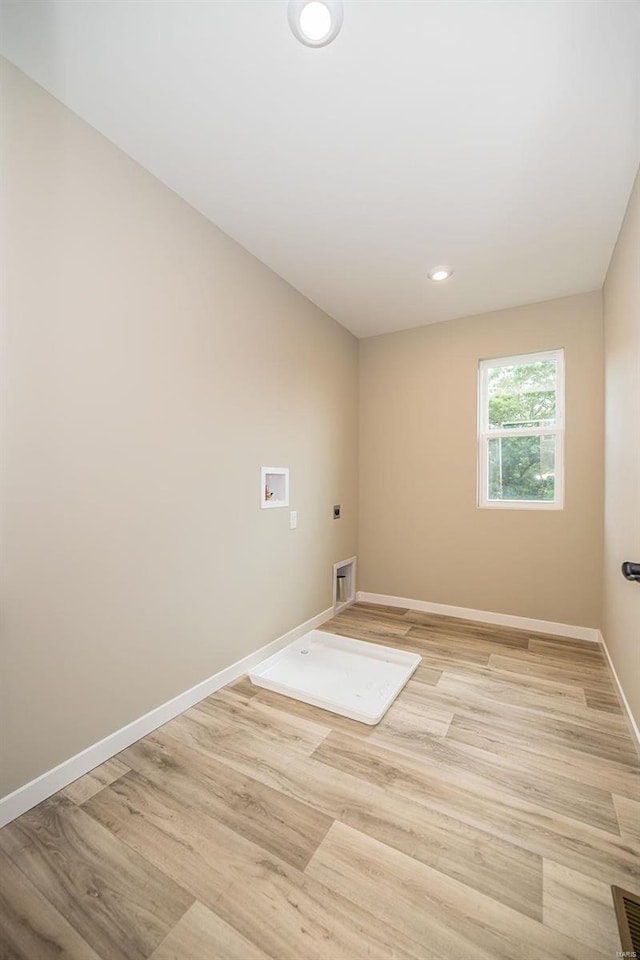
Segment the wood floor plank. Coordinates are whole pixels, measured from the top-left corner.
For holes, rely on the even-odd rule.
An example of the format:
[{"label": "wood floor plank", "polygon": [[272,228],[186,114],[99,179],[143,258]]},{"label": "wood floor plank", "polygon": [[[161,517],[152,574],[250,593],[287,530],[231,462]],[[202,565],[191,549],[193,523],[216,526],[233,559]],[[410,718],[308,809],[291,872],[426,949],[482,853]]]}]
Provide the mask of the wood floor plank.
[{"label": "wood floor plank", "polygon": [[84,810],[58,794],[19,818],[19,828],[30,842],[18,852],[11,854],[15,864],[77,931],[96,953],[109,960],[145,960],[193,902],[194,898],[146,860],[126,849],[121,842],[93,821]]},{"label": "wood floor plank", "polygon": [[591,742],[595,733],[595,743],[609,743],[611,751],[610,737],[615,737],[614,745],[616,750],[625,752],[633,760],[635,751],[623,716],[596,711],[576,699],[513,685],[497,677],[457,676],[445,670],[437,686],[437,693],[455,697],[460,703],[468,705],[478,703],[484,707],[493,706],[497,710],[501,704],[508,708],[507,714],[513,717],[512,709],[532,711],[538,717],[528,718],[526,725],[528,731],[542,719],[546,725],[552,725],[556,722],[577,725],[588,730],[582,735],[586,742]]},{"label": "wood floor plank", "polygon": [[620,701],[614,690],[596,689],[588,685],[584,687],[586,702],[591,709],[620,716]]},{"label": "wood floor plank", "polygon": [[80,805],[100,790],[128,772],[128,768],[120,759],[112,758],[64,788],[62,792],[67,798]]},{"label": "wood floor plank", "polygon": [[180,802],[192,810],[211,817],[256,843],[285,861],[302,870],[331,826],[332,819],[314,808],[239,772],[220,762],[205,752],[195,750],[169,735],[173,724],[167,724],[164,728],[127,749],[124,754],[129,765],[148,780],[161,786]]},{"label": "wood floor plank", "polygon": [[621,948],[610,886],[552,861],[544,860],[544,924],[567,935],[590,950],[594,948],[613,958]]},{"label": "wood floor plank", "polygon": [[489,661],[490,653],[472,645],[459,645],[452,642],[450,638],[443,638],[440,642],[423,640],[408,634],[396,637],[390,636],[384,639],[373,633],[367,636],[362,631],[357,634],[352,634],[358,639],[362,639],[380,645],[391,646],[404,651],[418,654],[422,657],[424,666],[437,670],[460,667],[487,666]]},{"label": "wood floor plank", "polygon": [[[334,769],[328,777],[324,765],[292,754],[286,755],[261,734],[251,736],[247,730],[209,741],[194,739],[190,744],[209,760],[214,756],[222,763],[296,800],[314,807],[333,819],[337,818],[465,882],[479,890],[488,890],[493,897],[534,917],[541,917],[541,860],[539,856],[422,804],[390,795],[387,790]],[[176,729],[174,721],[164,729]]]},{"label": "wood floor plank", "polygon": [[325,626],[330,632],[337,635],[352,636],[357,639],[368,640],[374,640],[391,645],[400,641],[409,631],[410,625],[403,622],[394,622],[374,623],[358,618],[344,617]]},{"label": "wood floor plank", "polygon": [[357,601],[359,602],[349,609],[357,609],[369,615],[379,613],[389,617],[395,617],[393,616],[403,617],[409,612],[409,608],[387,604],[382,604],[365,601]]},{"label": "wood floor plank", "polygon": [[22,829],[22,816],[7,824],[0,829],[0,849],[9,857],[15,858],[23,848],[31,844],[28,833]]},{"label": "wood floor plank", "polygon": [[470,639],[487,640],[502,646],[527,648],[530,636],[528,631],[505,627],[479,621],[463,620],[459,618],[444,616],[438,614],[409,610],[404,616],[405,620],[413,624],[416,631],[422,629],[426,632],[436,633],[448,636],[457,641],[462,641]]},{"label": "wood floor plank", "polygon": [[407,636],[428,649],[432,646],[448,645],[457,651],[480,652],[486,655],[508,652],[512,650],[528,651],[529,637],[523,635],[511,640],[491,630],[481,632],[467,626],[462,629],[455,630],[442,626],[429,626],[413,625],[408,632]]},{"label": "wood floor plank", "polygon": [[530,640],[539,640],[556,644],[560,644],[579,652],[582,650],[592,650],[601,648],[601,644],[597,641],[588,639],[547,633],[527,630]]},{"label": "wood floor plank", "polygon": [[510,760],[515,756],[519,764],[533,771],[539,770],[547,776],[569,777],[577,782],[632,798],[640,796],[640,767],[598,757],[591,757],[587,753],[530,736],[525,729],[518,732],[504,730],[501,726],[465,716],[455,715],[447,732],[447,739],[462,742]]},{"label": "wood floor plank", "polygon": [[404,638],[405,644],[410,644],[405,648],[420,653],[428,662],[439,659],[454,664],[459,662],[464,663],[487,665],[489,657],[494,650],[493,645],[480,642],[454,643],[449,636],[441,634],[434,636],[429,636],[419,628],[412,628]]},{"label": "wood floor plank", "polygon": [[244,675],[234,682],[226,687],[225,689],[246,698],[250,698],[254,696],[259,692],[259,688],[252,683],[248,676]]},{"label": "wood floor plank", "polygon": [[266,689],[261,689],[256,699],[257,703],[268,706],[290,718],[305,719],[333,730],[339,730],[359,736],[367,737],[374,728],[353,720],[300,701],[292,699]]},{"label": "wood floor plank", "polygon": [[531,685],[512,684],[507,680],[494,676],[460,676],[446,670],[437,685],[439,690],[456,696],[463,703],[472,698],[507,705],[513,705],[535,711],[549,717],[556,717],[561,720],[568,719],[596,729],[606,729],[616,734],[623,733],[626,740],[627,730],[623,720],[619,715],[608,714],[604,717],[587,706],[584,696],[567,695],[565,687],[551,691],[536,689]]},{"label": "wood floor plank", "polygon": [[6,855],[0,852],[0,959],[5,960],[60,960],[61,956],[68,960],[101,960],[98,955],[48,900],[24,875]]},{"label": "wood floor plank", "polygon": [[103,790],[87,803],[86,808],[93,817],[184,888],[198,894],[198,899],[241,935],[276,960],[358,960],[370,957],[422,960],[418,948],[403,936],[398,937],[378,919],[213,819],[192,811],[134,771]]},{"label": "wood floor plank", "polygon": [[571,682],[562,682],[559,678],[552,679],[538,677],[534,675],[513,672],[503,673],[492,664],[493,657],[490,657],[489,665],[485,667],[476,665],[471,668],[467,666],[449,667],[446,672],[449,676],[476,679],[480,682],[486,680],[498,682],[509,685],[514,690],[514,701],[517,702],[519,693],[544,695],[553,699],[559,698],[561,702],[570,702],[586,707],[586,697],[583,685]]},{"label": "wood floor plank", "polygon": [[611,679],[604,665],[597,667],[585,666],[579,659],[559,662],[547,660],[543,655],[532,653],[528,651],[509,651],[508,655],[498,654],[492,654],[489,663],[490,667],[501,671],[538,677],[545,679],[556,680],[562,683],[574,683],[581,687],[601,688],[607,691],[613,692],[613,687]]},{"label": "wood floor plank", "polygon": [[218,960],[270,960],[269,956],[239,933],[232,927],[200,902],[196,901],[151,956],[148,960]]},{"label": "wood floor plank", "polygon": [[410,749],[419,749],[434,737],[444,737],[454,716],[453,711],[431,704],[428,694],[422,701],[416,701],[402,696],[396,700],[382,719],[368,736],[373,742],[403,744]]},{"label": "wood floor plank", "polygon": [[[490,652],[503,652],[514,646],[518,648],[527,649],[529,637],[522,633],[513,641],[497,635],[494,642],[491,630],[482,635],[475,633],[472,626],[463,623],[460,629],[439,624],[427,627],[419,625],[404,617],[391,620],[379,614],[375,620],[361,614],[356,607],[352,607],[326,625],[322,628],[337,633],[346,633],[349,629],[361,631],[360,639],[369,639],[373,642],[385,643],[385,636],[389,645],[406,647],[406,643],[413,644],[416,651],[446,647],[447,654],[451,656],[468,655],[473,663],[475,654]],[[454,621],[460,625],[462,621]]]},{"label": "wood floor plank", "polygon": [[[564,775],[548,775],[540,769],[533,771],[516,756],[504,756],[481,749],[459,740],[430,736],[428,732],[414,735],[392,717],[386,725],[367,738],[368,743],[408,754],[427,764],[436,764],[458,770],[464,777],[473,778],[476,785],[484,784],[503,792],[508,796],[534,802],[555,812],[575,817],[609,832],[618,833],[619,829],[610,791],[574,780]],[[404,705],[398,701],[394,717],[403,716]]]},{"label": "wood floor plank", "polygon": [[[568,938],[438,872],[337,821],[331,829],[306,869],[306,873],[383,919],[396,929],[405,931],[412,938],[442,957],[472,957],[476,960],[526,960],[534,956],[538,960],[584,960],[584,948]],[[593,951],[591,960],[611,956]]]},{"label": "wood floor plank", "polygon": [[[488,752],[475,746],[464,743],[457,743],[454,749],[460,753],[454,758],[450,753],[444,756],[442,761],[448,765],[470,770],[478,783],[480,779],[506,794],[533,803],[551,812],[573,818],[607,832],[619,835],[619,829],[610,791],[600,785],[589,785],[585,779],[578,781],[556,771],[549,773],[540,766],[533,771],[520,755],[516,758]],[[437,755],[442,756],[440,749],[442,745],[438,744]]]},{"label": "wood floor plank", "polygon": [[[550,670],[546,676],[537,676],[535,671],[502,671],[493,663],[497,658],[490,656],[487,664],[456,661],[450,659],[448,663],[441,663],[437,668],[425,666],[423,661],[412,677],[412,681],[421,679],[420,670],[430,670],[434,676],[431,685],[437,685],[440,676],[446,672],[447,676],[482,680],[497,681],[507,684],[513,689],[513,701],[518,702],[518,691],[523,690],[533,694],[538,693],[554,698],[558,696],[564,701],[569,701],[587,707],[585,686],[583,682],[577,682],[571,677],[567,679],[558,676],[556,671]],[[516,661],[518,665],[525,661]]]},{"label": "wood floor plank", "polygon": [[332,767],[421,803],[431,810],[438,810],[464,822],[478,827],[537,854],[567,865],[597,879],[607,875],[611,881],[633,890],[640,882],[640,846],[617,834],[603,831],[573,817],[552,813],[547,807],[507,794],[497,786],[477,777],[462,767],[454,767],[432,759],[427,761],[383,748],[335,731],[323,742],[313,757]]},{"label": "wood floor plank", "polygon": [[373,623],[377,621],[381,621],[385,623],[392,622],[404,622],[405,616],[409,611],[407,608],[395,607],[388,605],[373,604],[361,601],[346,608],[328,623],[329,628],[336,622],[339,622],[349,618],[357,617],[368,622]]},{"label": "wood floor plank", "polygon": [[[430,706],[439,706],[458,715],[480,720],[511,731],[515,736],[534,737],[549,744],[568,747],[591,755],[631,765],[637,764],[637,756],[630,734],[621,721],[612,729],[605,723],[600,725],[581,715],[570,718],[550,715],[513,703],[507,709],[494,701],[477,696],[462,700],[458,695],[449,693],[438,684],[427,695]],[[413,698],[425,698],[425,687],[409,681],[402,693],[404,703]]]},{"label": "wood floor plank", "polygon": [[553,659],[568,660],[572,661],[577,660],[582,663],[590,663],[604,666],[606,662],[602,648],[600,643],[563,638],[556,638],[540,635],[538,636],[531,636],[528,650],[533,653],[541,653]]},{"label": "wood floor plank", "polygon": [[429,686],[436,686],[442,674],[442,670],[427,666],[420,662],[412,675],[413,680]]},{"label": "wood floor plank", "polygon": [[210,726],[215,724],[221,730],[237,729],[241,727],[247,727],[251,730],[263,730],[270,738],[277,739],[286,748],[293,748],[308,755],[315,749],[328,733],[331,727],[299,716],[292,716],[287,712],[274,710],[257,695],[244,702],[237,702],[236,698],[222,690],[202,701],[185,715],[201,719],[203,712],[207,715]]},{"label": "wood floor plank", "polygon": [[640,790],[637,790],[634,796],[621,796],[614,793],[613,800],[619,823],[622,836],[628,837],[640,843]]}]

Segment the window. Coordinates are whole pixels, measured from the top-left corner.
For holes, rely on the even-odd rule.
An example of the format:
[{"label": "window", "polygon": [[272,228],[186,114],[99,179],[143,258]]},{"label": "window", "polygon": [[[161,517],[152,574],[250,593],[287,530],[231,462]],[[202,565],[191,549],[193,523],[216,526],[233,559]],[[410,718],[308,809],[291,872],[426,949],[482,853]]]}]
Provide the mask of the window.
[{"label": "window", "polygon": [[556,351],[481,361],[479,368],[479,448],[478,467],[480,507],[527,509],[561,509],[563,505],[564,379],[564,351]]}]

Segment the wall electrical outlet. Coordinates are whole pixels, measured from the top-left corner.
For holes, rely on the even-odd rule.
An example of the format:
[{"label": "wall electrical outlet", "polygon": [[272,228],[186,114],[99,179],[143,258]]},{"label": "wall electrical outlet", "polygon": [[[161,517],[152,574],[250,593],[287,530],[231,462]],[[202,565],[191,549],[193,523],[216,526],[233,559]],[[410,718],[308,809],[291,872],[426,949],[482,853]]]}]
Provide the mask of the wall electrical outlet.
[{"label": "wall electrical outlet", "polygon": [[297,511],[292,510],[291,512],[290,510],[290,529],[296,529],[297,527]]},{"label": "wall electrical outlet", "polygon": [[340,519],[341,515],[341,506],[339,505],[334,505],[333,508],[333,518],[336,519]]}]

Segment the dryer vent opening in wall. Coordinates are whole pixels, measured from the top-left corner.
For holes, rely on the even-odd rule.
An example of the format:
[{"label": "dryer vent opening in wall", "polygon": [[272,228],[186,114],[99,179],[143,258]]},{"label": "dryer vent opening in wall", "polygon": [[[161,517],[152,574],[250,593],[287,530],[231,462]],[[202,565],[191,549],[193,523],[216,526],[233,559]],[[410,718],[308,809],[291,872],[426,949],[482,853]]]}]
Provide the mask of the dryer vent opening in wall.
[{"label": "dryer vent opening in wall", "polygon": [[337,611],[355,602],[356,596],[356,558],[354,557],[338,562],[333,565],[333,593],[332,593],[334,609]]}]

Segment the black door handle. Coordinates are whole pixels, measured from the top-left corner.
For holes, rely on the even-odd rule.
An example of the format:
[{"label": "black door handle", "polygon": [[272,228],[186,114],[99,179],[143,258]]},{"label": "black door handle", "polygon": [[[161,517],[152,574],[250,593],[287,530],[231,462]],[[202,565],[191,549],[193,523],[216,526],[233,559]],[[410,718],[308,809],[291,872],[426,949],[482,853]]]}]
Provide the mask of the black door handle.
[{"label": "black door handle", "polygon": [[622,562],[622,574],[626,579],[631,581],[640,582],[640,563],[636,563],[628,561]]}]

